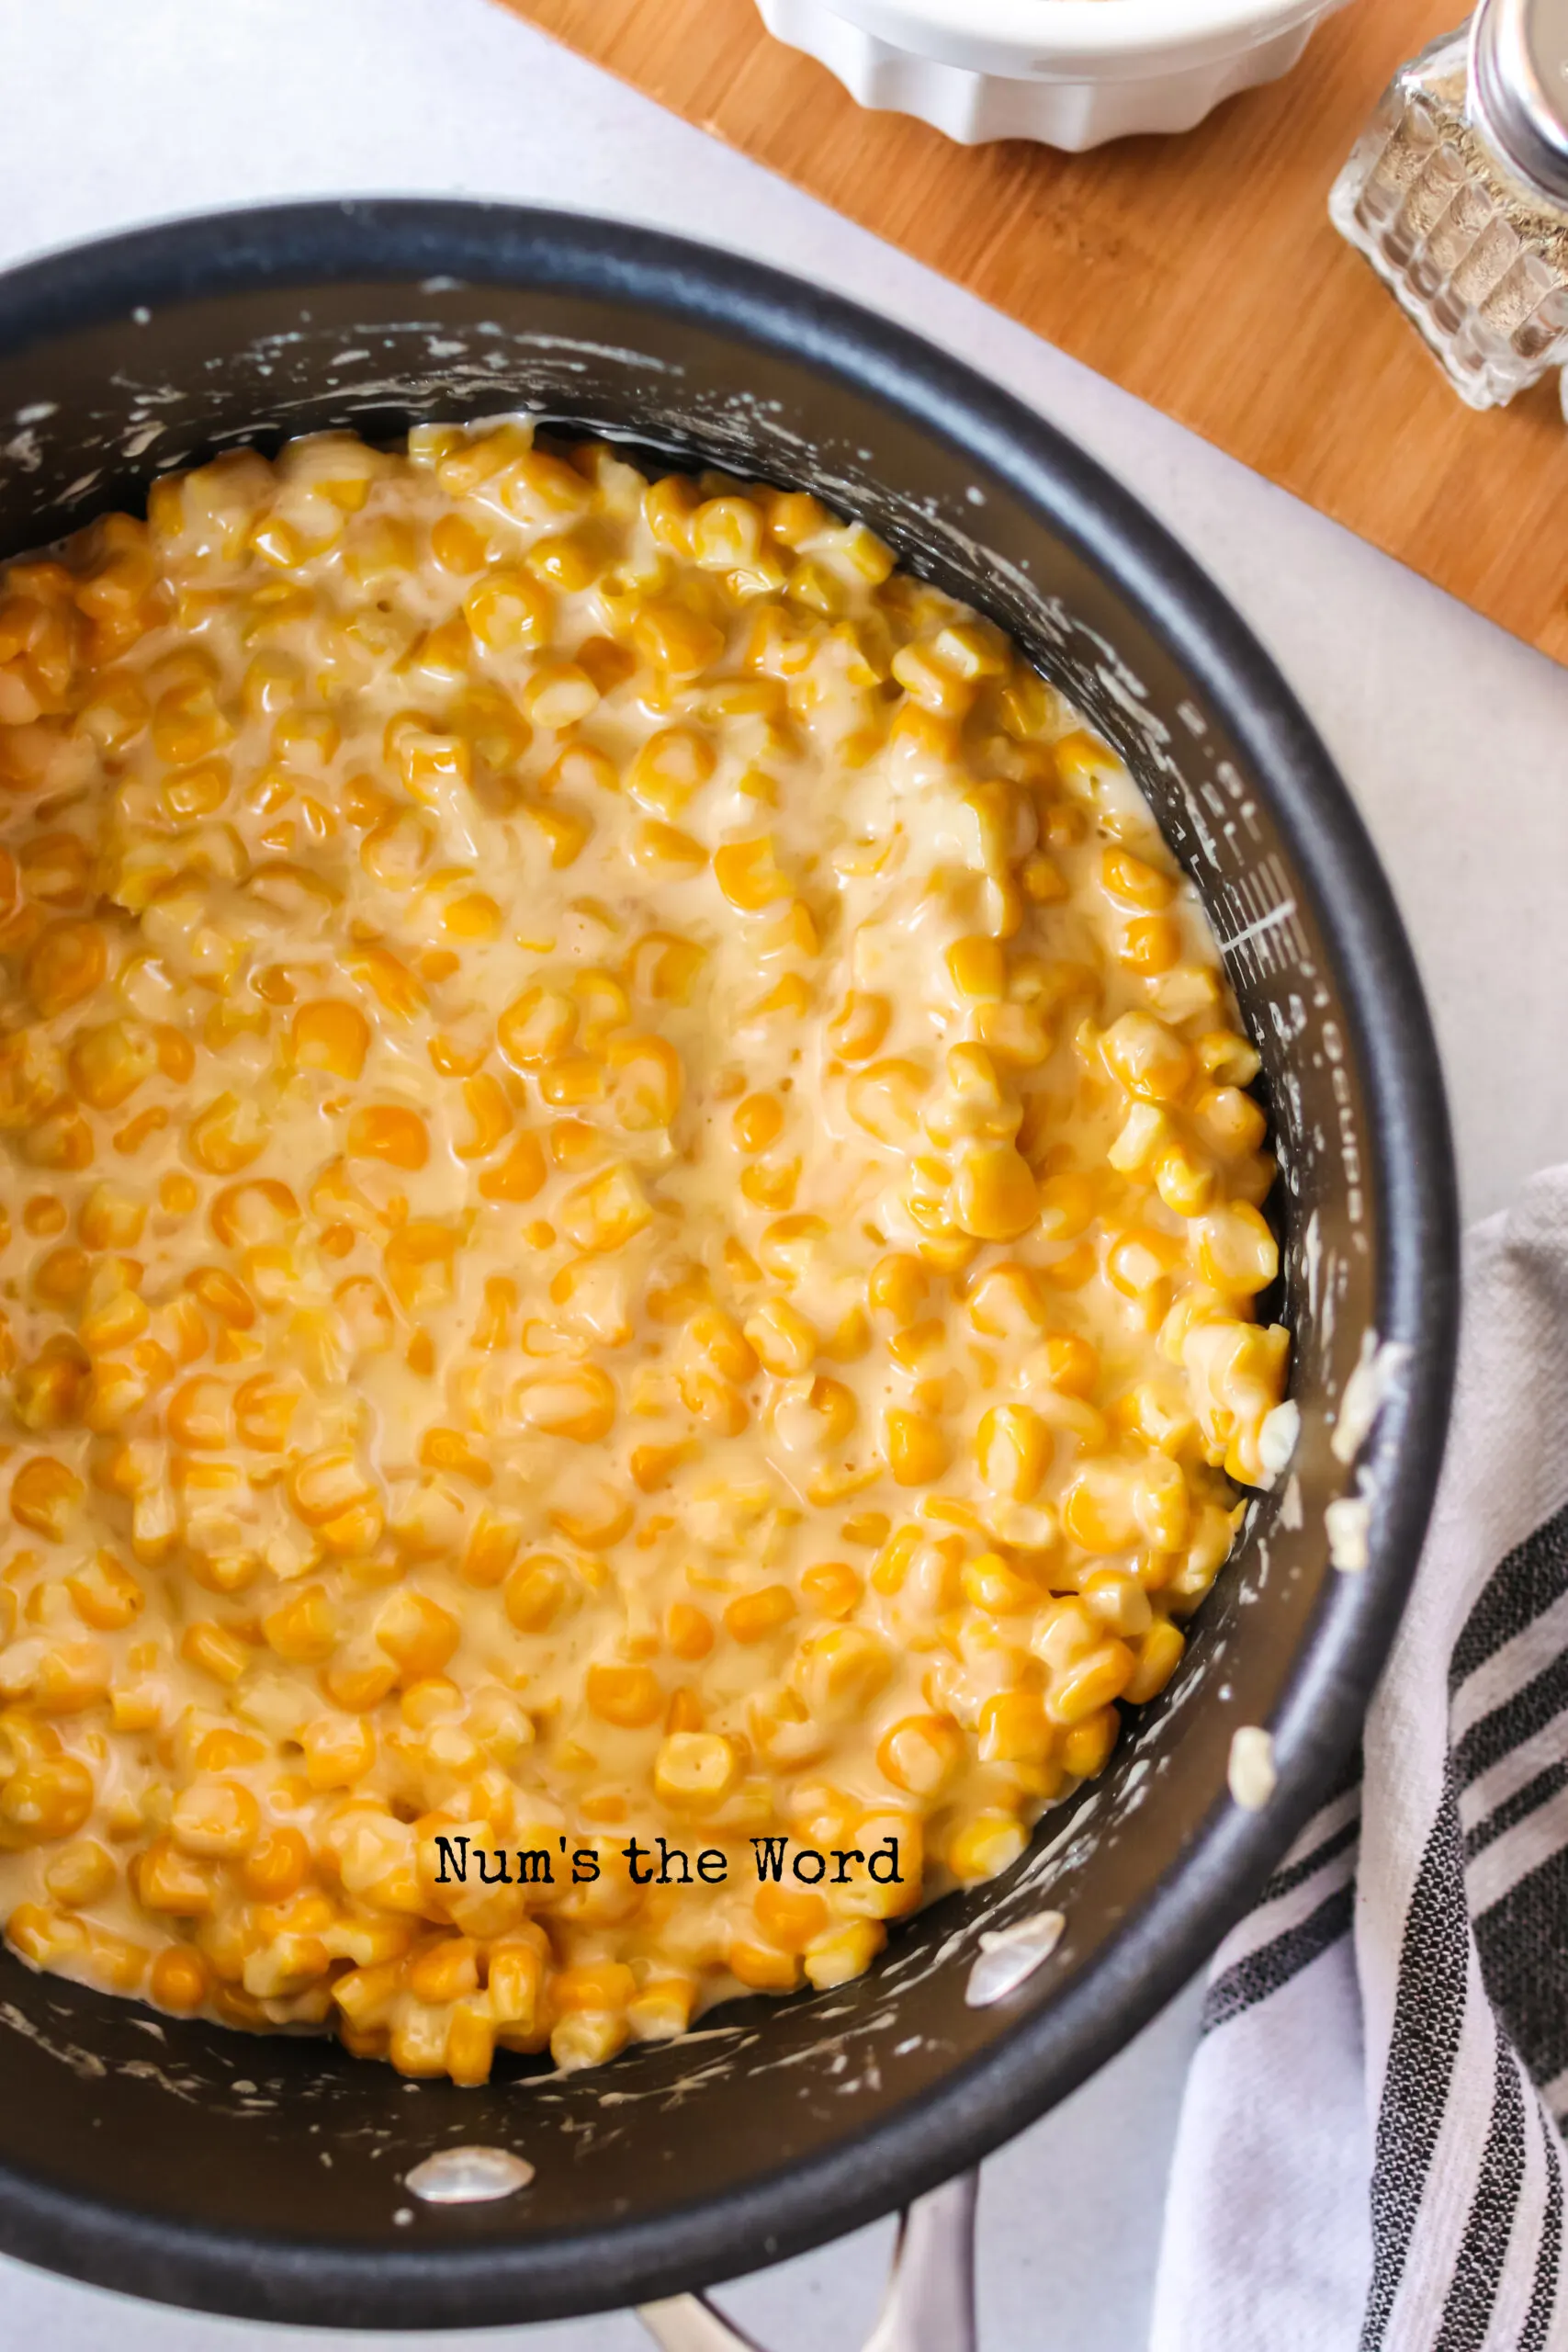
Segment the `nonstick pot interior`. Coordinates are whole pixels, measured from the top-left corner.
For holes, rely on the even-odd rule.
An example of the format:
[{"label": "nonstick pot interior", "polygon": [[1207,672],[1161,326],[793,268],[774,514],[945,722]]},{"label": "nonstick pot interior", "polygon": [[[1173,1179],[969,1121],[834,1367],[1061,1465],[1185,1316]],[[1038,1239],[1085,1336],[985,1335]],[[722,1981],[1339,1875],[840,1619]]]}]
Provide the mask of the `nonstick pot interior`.
[{"label": "nonstick pot interior", "polygon": [[[340,425],[390,438],[416,421],[517,409],[816,492],[884,533],[906,561],[1004,624],[1126,755],[1206,903],[1254,1040],[1285,1172],[1277,1194],[1302,1434],[1292,1476],[1252,1505],[1242,1546],[1199,1617],[1184,1668],[1100,1782],[1043,1822],[1027,1856],[1001,1881],[920,1913],[864,1979],[835,1992],[726,2008],[694,2036],[566,2079],[508,2060],[484,2090],[405,2082],[321,2041],[260,2040],[152,2015],[0,1959],[0,2246],[30,2260],[167,2301],[266,2317],[358,2325],[483,2324],[586,2311],[716,2279],[819,2242],[931,2186],[1041,2113],[1121,2045],[1206,1955],[1346,1760],[1412,1570],[1440,1457],[1453,1340],[1455,1254],[1451,1164],[1435,1049],[1404,935],[1370,845],[1321,747],[1276,672],[1224,602],[1135,503],[1049,427],[924,345],[808,288],[715,253],[605,223],[479,206],[386,203],[301,206],[173,225],[58,255],[0,280],[0,558],[39,545],[108,506],[141,505],[152,475],[231,445]],[[476,2141],[517,2149],[537,2168],[532,2188],[497,2205],[419,2206],[401,2176],[442,2145]],[[967,2008],[963,1989],[979,1936],[1050,1902],[1069,1923],[1055,1956],[1000,2007]],[[1407,1352],[1358,1471],[1331,1455],[1332,1415],[1370,1334]],[[1229,1743],[1238,1724],[1272,1727],[1280,1786],[1262,1812],[1242,1813],[1225,1791]],[[1369,1566],[1348,1576],[1329,1566],[1324,1510],[1359,1480],[1371,1507]]]}]

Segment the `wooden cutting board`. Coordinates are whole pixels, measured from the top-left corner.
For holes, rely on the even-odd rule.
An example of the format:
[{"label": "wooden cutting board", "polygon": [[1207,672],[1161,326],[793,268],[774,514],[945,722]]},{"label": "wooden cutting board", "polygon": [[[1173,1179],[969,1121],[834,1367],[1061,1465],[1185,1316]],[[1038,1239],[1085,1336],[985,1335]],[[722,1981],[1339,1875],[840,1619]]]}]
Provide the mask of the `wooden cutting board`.
[{"label": "wooden cutting board", "polygon": [[1552,379],[1504,411],[1475,414],[1460,402],[1365,263],[1331,231],[1325,193],[1395,65],[1461,17],[1463,0],[1359,0],[1318,30],[1301,65],[1282,82],[1235,99],[1184,138],[1131,140],[1077,157],[1017,141],[966,151],[906,117],[861,111],[823,67],[768,38],[751,0],[508,0],[520,13],[580,52],[960,284],[1369,539],[1559,661],[1568,663],[1568,435]]}]

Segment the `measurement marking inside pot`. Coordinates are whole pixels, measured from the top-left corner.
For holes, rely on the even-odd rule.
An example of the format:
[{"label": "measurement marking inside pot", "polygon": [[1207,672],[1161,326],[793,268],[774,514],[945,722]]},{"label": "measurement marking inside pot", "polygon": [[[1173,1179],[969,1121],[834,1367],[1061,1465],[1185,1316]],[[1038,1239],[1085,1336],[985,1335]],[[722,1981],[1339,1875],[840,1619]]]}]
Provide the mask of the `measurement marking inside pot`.
[{"label": "measurement marking inside pot", "polygon": [[1290,922],[1297,912],[1297,901],[1292,898],[1274,907],[1263,916],[1247,925],[1242,931],[1229,938],[1221,937],[1219,943],[1223,952],[1233,952],[1249,944],[1259,936]]}]

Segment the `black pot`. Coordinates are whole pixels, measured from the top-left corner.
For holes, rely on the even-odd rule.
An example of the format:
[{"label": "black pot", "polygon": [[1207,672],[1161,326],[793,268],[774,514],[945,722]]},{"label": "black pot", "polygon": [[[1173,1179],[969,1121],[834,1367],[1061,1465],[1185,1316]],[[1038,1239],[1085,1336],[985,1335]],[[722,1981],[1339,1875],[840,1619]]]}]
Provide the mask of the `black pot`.
[{"label": "black pot", "polygon": [[[1254,1502],[1243,1543],[1200,1616],[1184,1668],[1099,1783],[1043,1822],[1031,1850],[1004,1880],[919,1914],[867,1977],[842,1990],[727,2008],[694,2041],[627,2052],[604,2071],[534,2083],[513,2060],[481,2091],[410,2083],[316,2040],[263,2040],[168,2019],[0,1960],[0,2246],[30,2261],[168,2302],[293,2322],[422,2327],[535,2320],[671,2293],[800,2252],[936,2184],[1041,2114],[1122,2046],[1214,1947],[1348,1758],[1412,1575],[1440,1461],[1454,1341],[1457,1257],[1452,1167],[1437,1053],[1404,932],[1365,832],[1312,727],[1242,621],[1149,516],[1068,441],[955,363],[882,321],[744,261],[608,222],[463,203],[316,203],[179,222],[54,255],[0,279],[0,557],[41,545],[107,507],[140,504],[152,473],[231,445],[339,425],[389,438],[417,421],[517,408],[803,488],[865,518],[908,563],[1006,626],[1126,756],[1205,900],[1264,1073],[1285,1173],[1278,1197],[1302,1433],[1292,1482]],[[1336,1406],[1370,1330],[1409,1351],[1359,1468],[1371,1503],[1369,1565],[1348,1576],[1329,1566],[1324,1509],[1356,1482],[1329,1449]],[[400,2177],[455,2141],[515,2147],[537,2167],[533,2187],[495,2205],[416,2206]],[[1045,1897],[1069,1922],[1056,1954],[998,2007],[968,2008],[963,1994],[979,1930],[1038,1910]],[[1227,1751],[1238,1724],[1272,1728],[1279,1788],[1261,1812],[1241,1811],[1227,1793]]]}]

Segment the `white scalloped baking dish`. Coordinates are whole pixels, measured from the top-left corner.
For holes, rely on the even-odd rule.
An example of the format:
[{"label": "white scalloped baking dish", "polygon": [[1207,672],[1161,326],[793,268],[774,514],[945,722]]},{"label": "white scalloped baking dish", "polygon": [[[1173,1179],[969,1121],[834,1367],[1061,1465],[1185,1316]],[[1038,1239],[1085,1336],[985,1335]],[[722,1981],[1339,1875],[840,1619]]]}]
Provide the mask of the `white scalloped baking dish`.
[{"label": "white scalloped baking dish", "polygon": [[1346,0],[757,0],[764,21],[774,37],[819,59],[863,107],[914,114],[962,144],[1021,137],[1077,152],[1130,133],[1189,130],[1224,97],[1283,75],[1298,61],[1315,26]]}]

